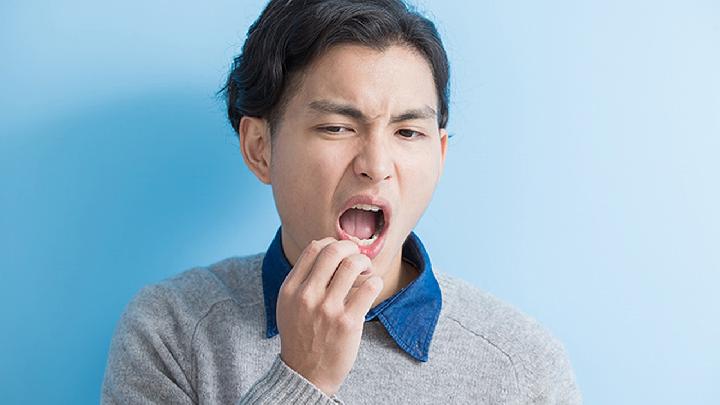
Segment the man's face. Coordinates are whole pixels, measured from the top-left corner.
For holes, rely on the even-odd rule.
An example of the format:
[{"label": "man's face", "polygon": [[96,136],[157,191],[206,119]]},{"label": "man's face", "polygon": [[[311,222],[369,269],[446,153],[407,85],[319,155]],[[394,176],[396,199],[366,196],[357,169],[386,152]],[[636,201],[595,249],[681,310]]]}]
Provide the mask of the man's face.
[{"label": "man's face", "polygon": [[362,252],[371,258],[376,269],[385,272],[399,263],[402,244],[428,205],[443,168],[447,138],[447,132],[438,128],[437,113],[437,95],[430,66],[424,58],[410,48],[402,46],[392,46],[382,51],[356,45],[340,45],[332,48],[313,62],[299,78],[299,86],[289,100],[273,136],[270,163],[270,180],[282,225],[282,241],[287,258],[293,263],[310,241],[330,236],[340,239],[368,240],[360,243]]}]

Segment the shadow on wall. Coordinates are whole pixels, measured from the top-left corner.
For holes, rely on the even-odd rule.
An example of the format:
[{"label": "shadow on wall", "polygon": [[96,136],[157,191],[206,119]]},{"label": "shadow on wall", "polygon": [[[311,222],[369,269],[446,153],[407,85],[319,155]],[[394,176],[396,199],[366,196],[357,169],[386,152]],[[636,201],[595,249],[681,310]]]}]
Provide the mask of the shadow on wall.
[{"label": "shadow on wall", "polygon": [[[97,403],[109,340],[119,316],[131,296],[141,287],[196,265],[204,265],[221,257],[263,250],[276,230],[266,226],[274,214],[269,188],[262,186],[243,165],[237,141],[226,122],[220,102],[210,95],[179,92],[128,99],[117,103],[89,107],[72,116],[3,137],[0,158],[2,181],[0,250],[0,265],[5,270],[0,290],[3,312],[2,360],[1,376],[5,402],[70,403]],[[236,238],[228,245],[228,236],[261,225],[268,230],[248,243]],[[242,208],[263,207],[261,211]]]}]

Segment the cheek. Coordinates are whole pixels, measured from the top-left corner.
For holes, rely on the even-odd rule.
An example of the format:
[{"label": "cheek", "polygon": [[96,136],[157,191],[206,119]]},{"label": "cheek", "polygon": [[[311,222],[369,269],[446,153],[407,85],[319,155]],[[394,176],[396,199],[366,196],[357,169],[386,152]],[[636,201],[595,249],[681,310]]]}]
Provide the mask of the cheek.
[{"label": "cheek", "polygon": [[336,185],[339,169],[339,163],[332,154],[323,153],[319,151],[307,151],[302,149],[281,157],[272,167],[273,183],[277,178],[277,185],[295,195],[305,195],[316,199],[324,195]]},{"label": "cheek", "polygon": [[440,157],[438,153],[432,153],[428,150],[415,154],[416,158],[408,160],[404,168],[402,186],[405,197],[405,201],[417,220],[429,203],[438,182],[440,166]]},{"label": "cheek", "polygon": [[[271,170],[273,189],[281,220],[288,225],[305,226],[309,223],[321,223],[327,221],[319,221],[324,214],[330,211],[334,191],[342,174],[339,161],[336,153],[328,153],[320,148],[314,147],[309,142],[290,145],[286,144],[274,151]],[[308,221],[312,218],[317,218],[317,220]]]}]

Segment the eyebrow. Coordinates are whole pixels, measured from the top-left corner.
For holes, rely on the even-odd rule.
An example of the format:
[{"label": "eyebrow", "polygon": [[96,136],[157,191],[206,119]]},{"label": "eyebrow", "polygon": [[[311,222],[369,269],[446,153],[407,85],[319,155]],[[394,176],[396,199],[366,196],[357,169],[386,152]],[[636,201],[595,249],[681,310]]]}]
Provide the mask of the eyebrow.
[{"label": "eyebrow", "polygon": [[[343,104],[325,100],[316,100],[309,104],[310,109],[322,113],[327,113],[340,115],[367,122],[371,120],[357,108],[349,104]],[[429,106],[425,105],[424,107],[420,108],[406,110],[400,114],[391,116],[390,121],[392,123],[418,119],[438,119],[437,114],[435,110]]]}]

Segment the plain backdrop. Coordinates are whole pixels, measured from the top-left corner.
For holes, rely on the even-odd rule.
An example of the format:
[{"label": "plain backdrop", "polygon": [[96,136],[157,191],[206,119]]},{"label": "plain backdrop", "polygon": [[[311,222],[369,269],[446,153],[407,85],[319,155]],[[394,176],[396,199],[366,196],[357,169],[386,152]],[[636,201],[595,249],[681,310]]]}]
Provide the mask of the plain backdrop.
[{"label": "plain backdrop", "polygon": [[[711,404],[720,396],[720,301],[717,290],[720,277],[720,6],[716,0],[477,1],[423,0],[418,6],[436,21],[452,62],[451,139],[445,173],[434,199],[417,228],[437,268],[461,277],[541,320],[566,346],[587,404]],[[250,25],[262,9],[264,1],[3,1],[0,5],[0,396],[6,404],[97,403],[109,344],[119,314],[139,288],[195,266],[206,265],[226,257],[265,251],[279,224],[270,191],[246,170],[217,93]]]}]

